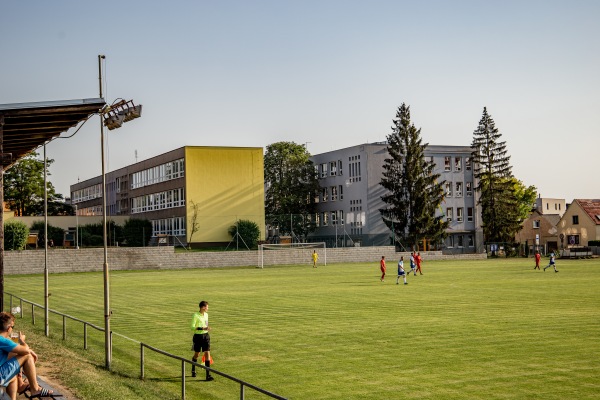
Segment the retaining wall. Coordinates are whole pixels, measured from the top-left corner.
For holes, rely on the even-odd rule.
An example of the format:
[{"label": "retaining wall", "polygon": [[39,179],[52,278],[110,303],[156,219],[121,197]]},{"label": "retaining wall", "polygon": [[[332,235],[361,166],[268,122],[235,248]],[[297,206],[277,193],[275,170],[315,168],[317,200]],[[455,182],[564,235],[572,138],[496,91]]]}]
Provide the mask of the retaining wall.
[{"label": "retaining wall", "polygon": [[[108,249],[108,262],[110,270],[178,269],[238,266],[258,266],[260,253],[255,251],[199,252],[175,252],[173,246],[136,248],[114,247]],[[102,248],[84,249],[48,249],[48,273],[61,273],[99,271],[103,271],[104,253]],[[409,253],[396,253],[393,246],[328,248],[326,252],[326,263],[378,262],[383,254],[390,265],[395,267],[397,261],[402,254],[408,264]],[[44,272],[44,250],[26,250],[22,251],[4,251],[4,273],[8,275],[15,274],[40,274]],[[297,249],[285,251],[268,250],[263,253],[264,265],[304,264],[312,265],[311,255],[314,249]],[[445,255],[437,252],[420,252],[424,260],[461,259],[486,259],[486,254]],[[317,249],[320,264],[325,264],[325,255],[322,249]]]}]

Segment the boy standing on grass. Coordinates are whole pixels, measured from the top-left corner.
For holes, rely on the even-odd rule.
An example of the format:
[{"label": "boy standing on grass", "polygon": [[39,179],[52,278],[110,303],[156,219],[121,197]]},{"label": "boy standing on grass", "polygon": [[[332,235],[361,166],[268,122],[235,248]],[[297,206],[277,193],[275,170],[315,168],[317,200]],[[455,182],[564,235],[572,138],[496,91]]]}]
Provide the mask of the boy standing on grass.
[{"label": "boy standing on grass", "polygon": [[415,260],[416,265],[415,276],[417,271],[421,274],[419,275],[423,275],[421,271],[421,265],[422,259],[420,255],[420,253],[419,251],[416,255]]},{"label": "boy standing on grass", "polygon": [[381,278],[381,282],[384,282],[384,280],[386,272],[385,256],[382,256],[381,260],[380,261],[380,269],[382,273]]},{"label": "boy standing on grass", "polygon": [[555,258],[555,254],[553,251],[550,256],[550,260],[549,264],[545,267],[544,266],[544,271],[548,268],[552,266],[553,267],[555,272],[560,272],[556,269]]},{"label": "boy standing on grass", "polygon": [[403,266],[403,256],[401,256],[399,261],[398,264],[398,273],[397,280],[396,284],[399,284],[399,280],[402,275],[404,282],[405,286],[407,283],[406,275]]},{"label": "boy standing on grass", "polygon": [[535,255],[535,265],[534,270],[536,269],[540,270],[540,262],[541,256],[538,250],[537,252],[536,250]]},{"label": "boy standing on grass", "polygon": [[316,250],[314,250],[312,256],[313,264],[313,268],[317,268],[318,254],[317,255]]},{"label": "boy standing on grass", "polygon": [[[193,339],[193,349],[194,353],[192,361],[197,363],[199,354],[203,352],[204,365],[209,368],[211,364],[210,349],[210,337],[209,332],[211,329],[208,323],[208,302],[202,300],[199,304],[199,311],[193,314],[193,318],[191,324],[191,328],[194,332]],[[210,374],[210,372],[207,368],[206,373],[206,381],[211,381],[215,379]],[[192,365],[192,377],[196,377],[195,365]]]}]

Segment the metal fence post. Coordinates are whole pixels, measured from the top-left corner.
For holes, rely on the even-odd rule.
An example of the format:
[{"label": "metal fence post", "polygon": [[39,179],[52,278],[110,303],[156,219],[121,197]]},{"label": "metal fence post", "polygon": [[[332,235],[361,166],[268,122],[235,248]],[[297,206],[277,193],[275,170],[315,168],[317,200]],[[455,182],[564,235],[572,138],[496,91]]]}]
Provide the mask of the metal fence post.
[{"label": "metal fence post", "polygon": [[245,390],[244,385],[242,382],[240,385],[240,400],[244,400],[245,396]]},{"label": "metal fence post", "polygon": [[32,324],[35,325],[35,317],[34,308],[35,308],[34,304],[31,304],[32,312]]},{"label": "metal fence post", "polygon": [[87,350],[87,323],[82,324],[84,325],[84,349]]},{"label": "metal fence post", "polygon": [[140,379],[144,380],[144,344],[142,343],[140,343]]},{"label": "metal fence post", "polygon": [[66,340],[66,318],[63,314],[63,340]]},{"label": "metal fence post", "polygon": [[181,396],[182,400],[185,400],[185,365],[186,363],[183,359],[181,362],[182,386],[181,387]]}]

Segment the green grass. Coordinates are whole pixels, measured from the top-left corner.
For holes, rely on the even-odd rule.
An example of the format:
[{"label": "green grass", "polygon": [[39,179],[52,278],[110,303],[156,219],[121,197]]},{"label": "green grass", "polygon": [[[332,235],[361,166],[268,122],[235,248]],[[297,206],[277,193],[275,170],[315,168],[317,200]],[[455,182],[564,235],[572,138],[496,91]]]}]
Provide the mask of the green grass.
[{"label": "green grass", "polygon": [[[596,399],[600,390],[600,260],[558,260],[559,273],[532,270],[533,260],[498,259],[481,261],[424,262],[424,276],[408,276],[409,285],[395,285],[395,266],[391,263],[386,283],[380,283],[378,261],[368,264],[341,264],[318,267],[302,266],[123,272],[111,272],[112,330],[183,357],[190,358],[191,332],[187,326],[201,299],[209,301],[214,368],[291,399],[580,399]],[[146,382],[139,382],[139,346],[116,336],[113,357],[113,376],[107,381],[112,394],[103,396],[94,384],[84,385],[82,379],[66,379],[83,399],[147,398],[146,389],[158,392],[161,398],[180,398],[180,363],[146,351]],[[100,273],[50,275],[51,308],[103,326],[103,279]],[[90,332],[90,351],[81,351],[81,324],[68,322],[70,352],[86,360],[82,370],[101,370],[104,362],[102,333]],[[212,384],[187,377],[186,398],[219,399],[239,399],[239,386],[219,376]],[[6,276],[4,290],[43,304],[43,276]],[[61,338],[60,319],[52,315],[51,335]],[[246,389],[246,399],[266,399],[264,395]],[[43,311],[37,310],[36,330],[43,326]]]}]

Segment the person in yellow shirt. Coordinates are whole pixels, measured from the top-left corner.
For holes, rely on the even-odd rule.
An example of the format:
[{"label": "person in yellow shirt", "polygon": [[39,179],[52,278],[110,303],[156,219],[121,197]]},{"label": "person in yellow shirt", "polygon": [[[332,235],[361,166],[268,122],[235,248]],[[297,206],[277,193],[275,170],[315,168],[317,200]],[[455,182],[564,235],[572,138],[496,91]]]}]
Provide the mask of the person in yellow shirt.
[{"label": "person in yellow shirt", "polygon": [[318,254],[317,255],[316,250],[314,250],[312,254],[313,266],[313,268],[317,268]]},{"label": "person in yellow shirt", "polygon": [[[204,365],[209,368],[211,364],[210,349],[210,337],[209,332],[211,329],[208,323],[208,301],[201,301],[199,304],[199,311],[193,314],[193,317],[191,323],[191,328],[194,332],[193,339],[193,349],[194,353],[192,361],[196,363],[201,352],[203,352]],[[213,378],[207,368],[206,373],[206,381],[211,381],[215,379]],[[195,365],[192,365],[192,377],[196,377],[196,372]]]}]

